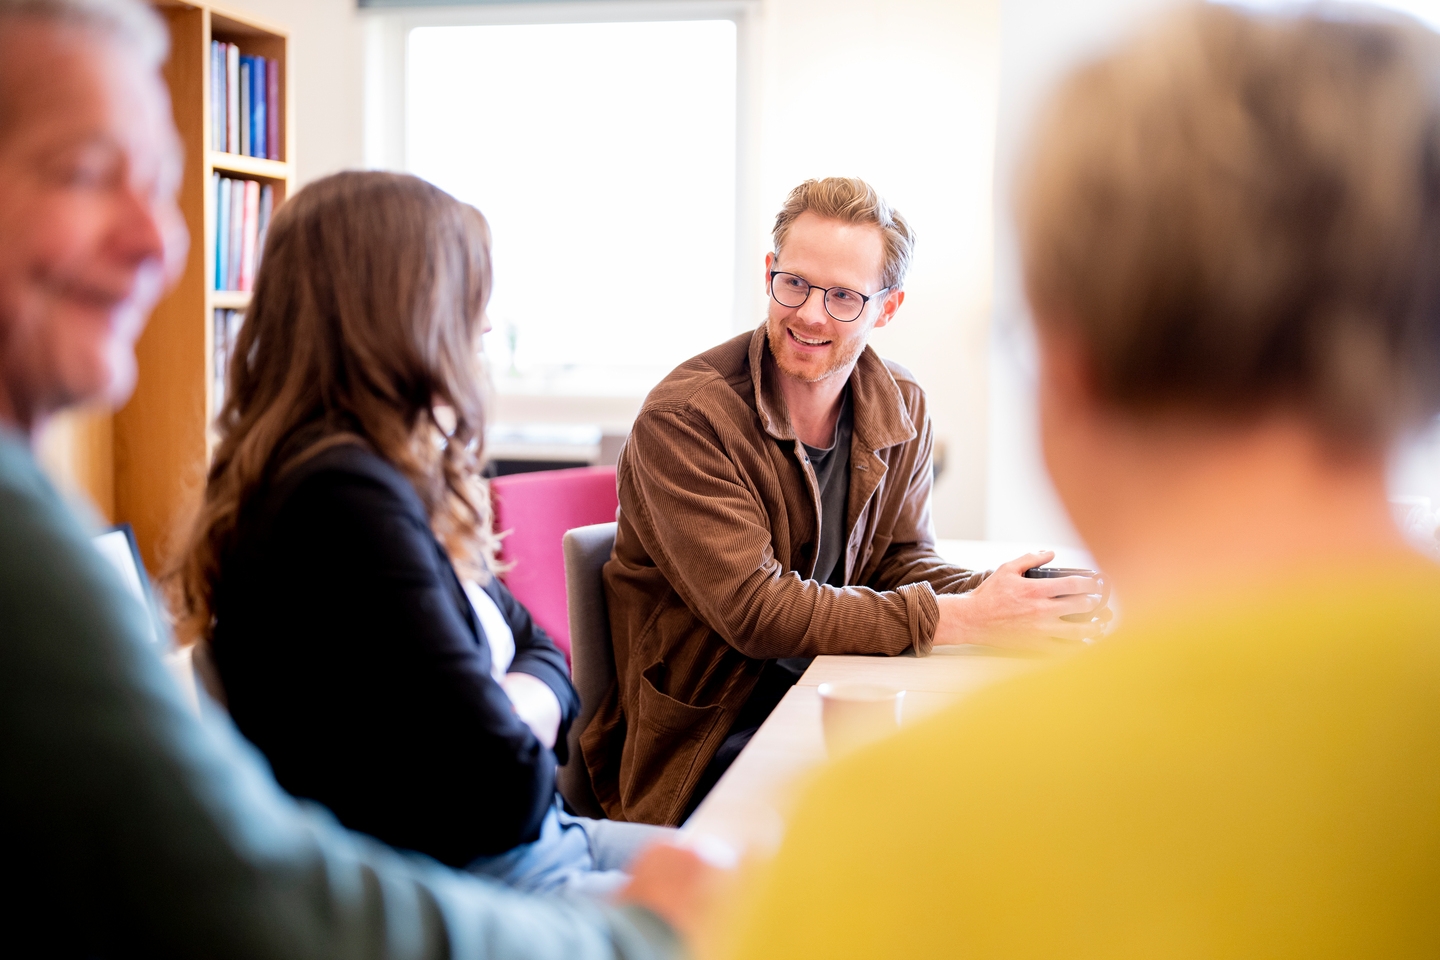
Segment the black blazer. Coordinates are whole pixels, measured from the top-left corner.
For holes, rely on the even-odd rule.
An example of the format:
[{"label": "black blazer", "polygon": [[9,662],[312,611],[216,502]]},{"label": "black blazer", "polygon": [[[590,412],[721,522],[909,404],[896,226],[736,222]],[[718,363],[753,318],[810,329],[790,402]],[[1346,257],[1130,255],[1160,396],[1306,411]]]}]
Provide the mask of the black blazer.
[{"label": "black blazer", "polygon": [[[490,673],[491,657],[480,624],[411,484],[388,462],[357,444],[328,449],[279,476],[242,508],[235,543],[222,555],[212,650],[231,713],[240,730],[266,754],[280,783],[291,793],[323,803],[347,826],[457,867],[534,839],[554,795],[556,756],[533,736]],[[538,677],[556,693],[564,716],[556,745],[562,762],[567,728],[580,708],[562,654],[503,585],[493,578],[486,590],[505,616],[516,638],[514,670]]]}]

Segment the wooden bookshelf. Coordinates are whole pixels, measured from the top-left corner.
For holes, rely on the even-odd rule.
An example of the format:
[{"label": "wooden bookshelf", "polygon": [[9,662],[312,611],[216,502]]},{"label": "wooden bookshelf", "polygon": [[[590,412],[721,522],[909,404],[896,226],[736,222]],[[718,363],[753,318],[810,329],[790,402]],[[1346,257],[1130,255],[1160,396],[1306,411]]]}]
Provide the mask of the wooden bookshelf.
[{"label": "wooden bookshelf", "polygon": [[[192,237],[185,272],[177,287],[158,305],[137,345],[138,376],[136,390],[127,405],[111,417],[95,413],[61,416],[40,443],[46,463],[63,485],[84,494],[113,521],[133,525],[144,559],[152,574],[164,570],[201,495],[213,437],[210,428],[214,418],[214,310],[247,308],[249,292],[215,290],[213,173],[261,181],[273,186],[277,208],[294,185],[294,118],[289,35],[285,29],[211,3],[192,0],[155,0],[154,6],[165,19],[171,34],[171,56],[164,70],[187,163],[179,202]],[[211,150],[210,44],[212,39],[237,44],[242,54],[263,56],[278,61],[280,86],[279,111],[279,161]]]},{"label": "wooden bookshelf", "polygon": [[243,175],[263,180],[284,181],[289,179],[289,165],[284,162],[215,151],[211,151],[210,162],[213,170]]},{"label": "wooden bookshelf", "polygon": [[212,306],[216,309],[236,309],[243,310],[248,307],[251,295],[248,291],[214,290],[211,297]]}]

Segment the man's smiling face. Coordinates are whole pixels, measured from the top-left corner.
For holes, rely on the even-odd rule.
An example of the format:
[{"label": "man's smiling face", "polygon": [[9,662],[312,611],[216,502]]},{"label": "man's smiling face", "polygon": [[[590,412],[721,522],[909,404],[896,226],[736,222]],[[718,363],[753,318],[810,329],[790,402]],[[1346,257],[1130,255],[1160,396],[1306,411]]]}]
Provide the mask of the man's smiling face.
[{"label": "man's smiling face", "polygon": [[[803,305],[791,309],[770,298],[766,337],[778,367],[784,375],[806,383],[816,383],[835,376],[848,377],[873,328],[887,324],[902,297],[898,290],[870,300],[856,321],[838,322],[826,312],[823,293],[815,289]],[[766,256],[766,269],[784,271],[802,277],[814,287],[845,287],[870,296],[883,287],[884,241],[880,226],[872,224],[854,224],[826,218],[807,211],[795,219],[785,236],[783,250]]]},{"label": "man's smiling face", "polygon": [[0,107],[0,374],[9,416],[27,430],[57,408],[84,401],[122,402],[134,386],[134,345],[154,304],[183,267],[188,238],[175,198],[180,178],[180,150],[170,117],[168,94],[155,71],[110,42],[83,29],[38,24],[9,27],[0,55],[4,102]]}]

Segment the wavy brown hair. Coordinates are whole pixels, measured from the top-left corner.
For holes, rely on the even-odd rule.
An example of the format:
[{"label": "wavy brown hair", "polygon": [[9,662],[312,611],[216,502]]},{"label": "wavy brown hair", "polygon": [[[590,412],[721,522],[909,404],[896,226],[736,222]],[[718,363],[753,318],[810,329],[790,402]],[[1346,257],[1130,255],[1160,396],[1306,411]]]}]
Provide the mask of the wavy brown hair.
[{"label": "wavy brown hair", "polygon": [[488,225],[480,212],[416,177],[382,172],[346,172],[311,183],[275,212],[253,294],[226,377],[226,399],[217,419],[218,441],[198,516],[168,581],[182,642],[208,639],[213,629],[213,604],[222,558],[233,539],[244,507],[267,482],[324,449],[343,443],[363,444],[395,466],[415,486],[435,533],[463,574],[483,579],[494,554],[488,495],[480,476],[485,410],[484,380],[478,353],[484,310],[492,286]]}]

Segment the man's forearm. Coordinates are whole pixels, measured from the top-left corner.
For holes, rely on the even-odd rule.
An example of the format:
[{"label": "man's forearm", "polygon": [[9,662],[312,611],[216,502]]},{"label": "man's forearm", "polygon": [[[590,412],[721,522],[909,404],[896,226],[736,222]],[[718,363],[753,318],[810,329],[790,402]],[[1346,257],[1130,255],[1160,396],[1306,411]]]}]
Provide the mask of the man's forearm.
[{"label": "man's forearm", "polygon": [[964,593],[974,589],[985,579],[987,572],[972,570],[950,563],[936,553],[932,544],[914,544],[889,551],[869,583],[877,589],[892,590],[906,584],[925,582],[930,584],[937,594]]}]

